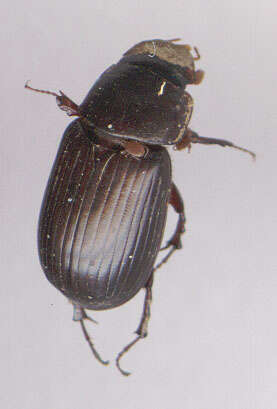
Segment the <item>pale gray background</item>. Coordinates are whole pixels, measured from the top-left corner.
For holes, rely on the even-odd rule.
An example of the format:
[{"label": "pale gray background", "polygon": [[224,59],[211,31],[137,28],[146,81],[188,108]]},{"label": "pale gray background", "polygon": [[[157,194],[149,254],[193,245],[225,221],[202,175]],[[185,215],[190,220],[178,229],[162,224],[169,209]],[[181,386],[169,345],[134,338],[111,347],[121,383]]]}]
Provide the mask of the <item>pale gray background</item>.
[{"label": "pale gray background", "polygon": [[[277,383],[276,166],[276,61],[276,0],[230,0],[110,1],[36,0],[6,2],[1,11],[1,197],[1,332],[0,351],[1,373],[1,409],[277,409]],[[70,121],[56,106],[54,98],[29,92],[23,88],[25,81],[31,78],[33,86],[53,90],[61,89],[79,104],[102,71],[118,60],[124,51],[137,42],[145,39],[182,37],[183,42],[198,46],[203,58],[196,64],[207,72],[202,86],[191,86],[188,90],[196,101],[192,127],[202,135],[228,139],[257,152],[257,162],[237,151],[213,147],[194,146],[191,153],[171,151],[174,165],[174,178],[185,199],[188,220],[184,248],[156,275],[150,335],[121,362],[124,368],[132,370],[134,374],[126,380],[113,366],[103,367],[93,359],[77,324],[71,321],[71,306],[45,279],[39,265],[36,247],[36,227],[42,195],[63,130]],[[143,298],[141,294],[120,309],[93,315],[101,324],[97,328],[92,324],[89,328],[103,357],[111,359],[132,337],[140,316]]]}]

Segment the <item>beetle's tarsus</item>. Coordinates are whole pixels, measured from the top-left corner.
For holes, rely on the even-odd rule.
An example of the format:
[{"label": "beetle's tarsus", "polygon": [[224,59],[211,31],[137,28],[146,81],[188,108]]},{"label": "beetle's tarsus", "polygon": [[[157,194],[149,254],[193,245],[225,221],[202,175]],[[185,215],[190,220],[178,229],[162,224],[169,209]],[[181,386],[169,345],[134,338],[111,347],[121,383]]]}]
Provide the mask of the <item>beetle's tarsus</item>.
[{"label": "beetle's tarsus", "polygon": [[236,145],[232,142],[227,140],[214,138],[204,137],[200,136],[195,132],[188,128],[187,129],[185,133],[180,141],[176,143],[175,148],[177,150],[181,150],[186,148],[191,143],[196,143],[208,145],[212,145],[213,144],[218,145],[224,147],[230,147],[247,153],[251,155],[254,161],[256,158],[256,154],[253,152],[249,150],[242,147]]},{"label": "beetle's tarsus", "polygon": [[215,144],[224,147],[230,147],[247,153],[251,155],[253,159],[254,161],[257,155],[253,152],[245,148],[236,145],[230,141],[222,139],[210,138],[198,136],[194,131],[190,137],[191,143],[210,144]]},{"label": "beetle's tarsus", "polygon": [[137,329],[135,332],[140,338],[144,338],[147,336],[148,332],[148,325],[150,317],[150,307],[152,299],[152,295],[153,275],[153,271],[145,287],[146,292],[145,295],[144,301],[143,312],[141,320]]},{"label": "beetle's tarsus", "polygon": [[[154,272],[158,269],[165,263],[166,263],[171,256],[177,249],[177,247],[173,245],[172,246],[171,244],[171,248],[165,257],[154,267],[153,272]],[[164,250],[168,248],[170,247],[170,246],[168,247],[167,246],[159,250]]]},{"label": "beetle's tarsus", "polygon": [[55,97],[56,97],[57,104],[60,109],[66,112],[68,116],[80,116],[79,111],[79,106],[75,103],[60,90],[60,95],[54,92],[46,90],[37,89],[30,86],[29,85],[29,79],[25,84],[25,88],[36,92],[51,95]]},{"label": "beetle's tarsus", "polygon": [[256,159],[256,154],[254,152],[244,148],[237,146],[233,144],[234,145],[229,145],[232,147],[239,150],[247,153],[250,154],[254,162]]},{"label": "beetle's tarsus", "polygon": [[98,361],[104,365],[108,365],[109,363],[109,361],[103,361],[99,354],[95,348],[91,339],[88,333],[84,324],[84,320],[82,319],[81,318],[80,322],[83,333],[88,343],[93,354]]},{"label": "beetle's tarsus", "polygon": [[116,361],[116,367],[118,368],[122,375],[127,376],[131,375],[131,372],[126,371],[122,369],[120,365],[120,361],[123,355],[131,349],[141,338],[140,336],[137,336],[135,339],[126,346],[123,349],[117,356]]},{"label": "beetle's tarsus", "polygon": [[143,310],[142,317],[137,330],[135,332],[137,335],[134,340],[125,346],[121,352],[117,355],[116,362],[116,366],[119,370],[124,376],[128,376],[132,373],[122,370],[120,365],[120,361],[123,355],[127,352],[141,339],[145,338],[148,333],[148,325],[150,317],[150,307],[152,299],[153,271],[147,283],[145,288],[146,292],[144,300],[144,305]]},{"label": "beetle's tarsus", "polygon": [[85,338],[89,344],[90,348],[94,355],[97,360],[104,365],[110,364],[109,363],[109,361],[104,361],[96,350],[90,337],[86,329],[84,322],[85,319],[89,320],[95,323],[97,323],[98,322],[88,316],[84,308],[82,307],[78,304],[73,303],[74,310],[73,315],[73,320],[75,321],[79,321]]},{"label": "beetle's tarsus", "polygon": [[60,96],[56,93],[51,91],[38,89],[34,88],[30,86],[29,85],[30,80],[27,80],[24,87],[25,88],[35,92],[42,93],[50,95],[57,97],[58,97]]}]

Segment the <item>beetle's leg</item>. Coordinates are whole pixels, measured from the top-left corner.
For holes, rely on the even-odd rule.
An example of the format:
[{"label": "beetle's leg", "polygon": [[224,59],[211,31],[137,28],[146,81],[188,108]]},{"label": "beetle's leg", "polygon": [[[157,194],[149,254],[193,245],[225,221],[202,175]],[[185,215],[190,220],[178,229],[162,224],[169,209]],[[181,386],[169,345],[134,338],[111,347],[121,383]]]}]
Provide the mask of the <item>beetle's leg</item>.
[{"label": "beetle's leg", "polygon": [[186,68],[185,71],[185,75],[187,84],[193,85],[199,85],[202,81],[204,77],[205,74],[203,70],[196,70],[196,71],[189,68]]},{"label": "beetle's leg", "polygon": [[73,304],[74,308],[73,315],[73,320],[75,321],[79,321],[83,332],[84,336],[88,343],[92,352],[97,360],[104,365],[110,364],[109,363],[109,361],[106,361],[102,360],[100,356],[96,350],[84,324],[84,320],[87,319],[92,320],[90,321],[96,322],[86,314],[85,309],[80,306],[76,304]]},{"label": "beetle's leg", "polygon": [[146,292],[145,294],[143,311],[141,320],[137,330],[134,332],[138,335],[133,341],[123,348],[123,349],[117,356],[116,361],[116,365],[120,372],[125,376],[129,376],[131,373],[123,370],[120,366],[120,361],[123,355],[127,352],[141,339],[145,338],[148,333],[148,324],[150,317],[150,306],[152,299],[153,272],[152,273],[145,287]]},{"label": "beetle's leg", "polygon": [[176,143],[175,148],[177,150],[181,150],[187,148],[185,147],[190,147],[191,143],[208,144],[208,145],[213,144],[219,145],[223,147],[227,147],[226,146],[234,148],[250,154],[254,160],[256,156],[255,153],[247,149],[240,147],[229,141],[221,139],[211,138],[199,136],[197,133],[188,128],[187,129],[183,136],[181,140]]},{"label": "beetle's leg", "polygon": [[183,200],[175,184],[172,183],[169,203],[171,204],[179,216],[176,228],[174,233],[170,239],[167,243],[161,250],[169,249],[167,248],[171,247],[171,248],[165,257],[155,266],[153,271],[157,270],[161,265],[165,263],[174,252],[176,250],[182,248],[181,236],[185,231],[185,222],[186,222],[184,209],[184,205]]},{"label": "beetle's leg", "polygon": [[177,249],[182,249],[181,236],[185,231],[185,222],[186,222],[184,210],[184,205],[183,200],[179,191],[174,183],[172,183],[171,187],[170,198],[169,202],[172,206],[179,217],[175,231],[173,235],[167,243],[167,245],[163,248],[169,248],[167,247],[173,246]]},{"label": "beetle's leg", "polygon": [[37,89],[32,87],[28,85],[28,80],[25,85],[25,89],[26,88],[33,91],[46,94],[51,95],[56,97],[56,101],[59,108],[67,113],[68,116],[80,116],[79,110],[79,106],[75,103],[61,91],[59,91],[60,95],[54,92],[50,91]]},{"label": "beetle's leg", "polygon": [[[196,70],[198,71],[194,71],[194,82],[192,82],[196,85],[199,85],[202,81],[204,77],[205,74],[203,70]],[[194,51],[196,55],[197,56],[193,57],[194,61],[200,60],[201,56],[197,47],[193,47]]]},{"label": "beetle's leg", "polygon": [[197,47],[195,46],[194,45],[193,49],[196,55],[197,56],[193,57],[194,61],[200,60],[201,56]]},{"label": "beetle's leg", "polygon": [[193,83],[194,85],[198,85],[203,81],[205,74],[206,73],[202,70],[196,70],[198,71],[194,71],[194,81]]}]

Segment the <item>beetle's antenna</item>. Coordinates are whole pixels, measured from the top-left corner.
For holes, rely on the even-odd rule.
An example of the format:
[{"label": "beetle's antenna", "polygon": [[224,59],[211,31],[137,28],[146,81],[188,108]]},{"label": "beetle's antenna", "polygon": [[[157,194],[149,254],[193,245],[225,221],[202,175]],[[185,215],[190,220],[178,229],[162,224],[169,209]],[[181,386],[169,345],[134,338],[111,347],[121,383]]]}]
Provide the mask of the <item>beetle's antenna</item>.
[{"label": "beetle's antenna", "polygon": [[196,56],[192,58],[196,61],[198,60],[202,57],[201,56],[197,47],[193,47],[193,48],[195,52]]},{"label": "beetle's antenna", "polygon": [[176,42],[181,41],[181,38],[173,38],[175,39],[166,40],[169,42]]}]

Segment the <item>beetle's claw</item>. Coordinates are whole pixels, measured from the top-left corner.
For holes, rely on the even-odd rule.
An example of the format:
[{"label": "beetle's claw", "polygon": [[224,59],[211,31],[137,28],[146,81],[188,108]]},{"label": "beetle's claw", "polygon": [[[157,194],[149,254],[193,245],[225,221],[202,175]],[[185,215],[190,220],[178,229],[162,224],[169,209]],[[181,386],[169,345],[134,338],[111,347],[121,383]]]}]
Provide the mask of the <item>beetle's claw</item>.
[{"label": "beetle's claw", "polygon": [[120,367],[119,361],[121,357],[121,356],[118,355],[116,359],[116,366],[122,375],[126,376],[126,377],[131,375],[131,372],[125,371]]}]

